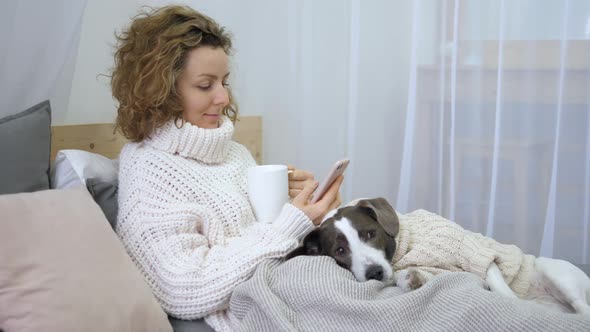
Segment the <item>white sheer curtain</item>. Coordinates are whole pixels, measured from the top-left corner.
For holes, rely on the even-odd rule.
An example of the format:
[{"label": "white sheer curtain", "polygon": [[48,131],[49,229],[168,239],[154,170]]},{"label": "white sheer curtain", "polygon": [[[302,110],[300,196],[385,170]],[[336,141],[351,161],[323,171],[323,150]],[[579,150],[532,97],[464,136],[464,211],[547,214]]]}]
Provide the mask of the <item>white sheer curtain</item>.
[{"label": "white sheer curtain", "polygon": [[[588,39],[590,19],[590,3],[586,1],[440,1],[438,11],[436,49],[440,50],[430,62],[411,61],[400,176],[396,197],[397,208],[403,211],[422,208],[438,212],[471,230],[491,236],[502,242],[515,243],[529,253],[562,258],[581,263],[589,263],[590,223],[589,209],[590,159],[590,43]],[[425,46],[420,36],[422,1],[414,1],[412,54]]]},{"label": "white sheer curtain", "polygon": [[0,43],[2,50],[0,54],[0,117],[21,111],[43,100],[50,99],[54,110],[67,107],[78,46],[82,17],[87,0],[61,0],[51,1],[7,0],[0,3]]}]

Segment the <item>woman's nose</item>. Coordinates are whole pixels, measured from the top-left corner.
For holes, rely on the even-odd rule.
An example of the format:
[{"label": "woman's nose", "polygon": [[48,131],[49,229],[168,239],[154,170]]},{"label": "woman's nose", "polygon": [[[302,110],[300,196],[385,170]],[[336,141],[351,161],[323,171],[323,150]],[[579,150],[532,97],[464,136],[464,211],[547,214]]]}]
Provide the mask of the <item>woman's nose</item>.
[{"label": "woman's nose", "polygon": [[229,103],[229,92],[228,90],[225,86],[221,85],[217,90],[214,99],[214,104],[219,105],[227,106]]}]

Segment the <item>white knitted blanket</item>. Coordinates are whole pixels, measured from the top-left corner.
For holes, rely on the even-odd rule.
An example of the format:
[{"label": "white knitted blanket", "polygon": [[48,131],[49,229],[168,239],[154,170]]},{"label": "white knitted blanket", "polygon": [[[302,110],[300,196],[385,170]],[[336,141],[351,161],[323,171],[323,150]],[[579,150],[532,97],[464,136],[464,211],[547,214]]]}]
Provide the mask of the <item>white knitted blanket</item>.
[{"label": "white knitted blanket", "polygon": [[251,279],[243,283],[235,289],[231,298],[229,313],[225,320],[226,327],[239,331],[460,331],[590,331],[590,319],[579,315],[562,313],[547,309],[529,301],[505,298],[486,290],[482,280],[469,273],[444,273],[436,277],[418,290],[406,293],[397,287],[384,287],[382,283],[374,280],[358,283],[350,272],[337,266],[331,258],[324,256],[314,257],[298,257],[277,266],[266,263],[261,264]]}]

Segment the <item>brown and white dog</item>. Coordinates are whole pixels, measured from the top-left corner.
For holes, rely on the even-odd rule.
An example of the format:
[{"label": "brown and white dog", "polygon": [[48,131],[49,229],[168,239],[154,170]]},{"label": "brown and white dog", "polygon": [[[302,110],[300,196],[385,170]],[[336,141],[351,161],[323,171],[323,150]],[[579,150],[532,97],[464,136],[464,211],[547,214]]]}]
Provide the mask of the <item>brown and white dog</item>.
[{"label": "brown and white dog", "polygon": [[[392,284],[396,284],[406,290],[418,289],[425,281],[415,269],[409,269],[393,272],[392,261],[396,248],[395,237],[399,230],[399,218],[389,203],[383,198],[357,200],[353,203],[330,212],[320,226],[306,236],[301,245],[285,258],[289,259],[301,255],[324,255],[332,257],[338,265],[352,272],[356,279],[362,282],[373,279]],[[569,312],[574,311],[581,314],[590,315],[590,278],[577,267],[566,261],[540,257],[535,259],[528,299]],[[485,280],[491,290],[512,298],[517,297],[505,281],[497,265],[492,263],[487,272]]]}]

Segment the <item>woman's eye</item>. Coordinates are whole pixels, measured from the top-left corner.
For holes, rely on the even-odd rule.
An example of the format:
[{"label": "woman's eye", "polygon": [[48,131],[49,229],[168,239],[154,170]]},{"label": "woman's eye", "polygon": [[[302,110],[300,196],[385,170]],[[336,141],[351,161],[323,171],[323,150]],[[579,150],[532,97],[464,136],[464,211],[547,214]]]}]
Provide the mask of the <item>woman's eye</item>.
[{"label": "woman's eye", "polygon": [[229,82],[222,82],[222,85],[225,87],[229,87],[230,86]]},{"label": "woman's eye", "polygon": [[198,88],[204,91],[208,90],[210,89],[211,85],[199,85]]},{"label": "woman's eye", "polygon": [[344,255],[345,251],[346,250],[342,247],[338,247],[336,251],[336,255],[339,256]]}]

